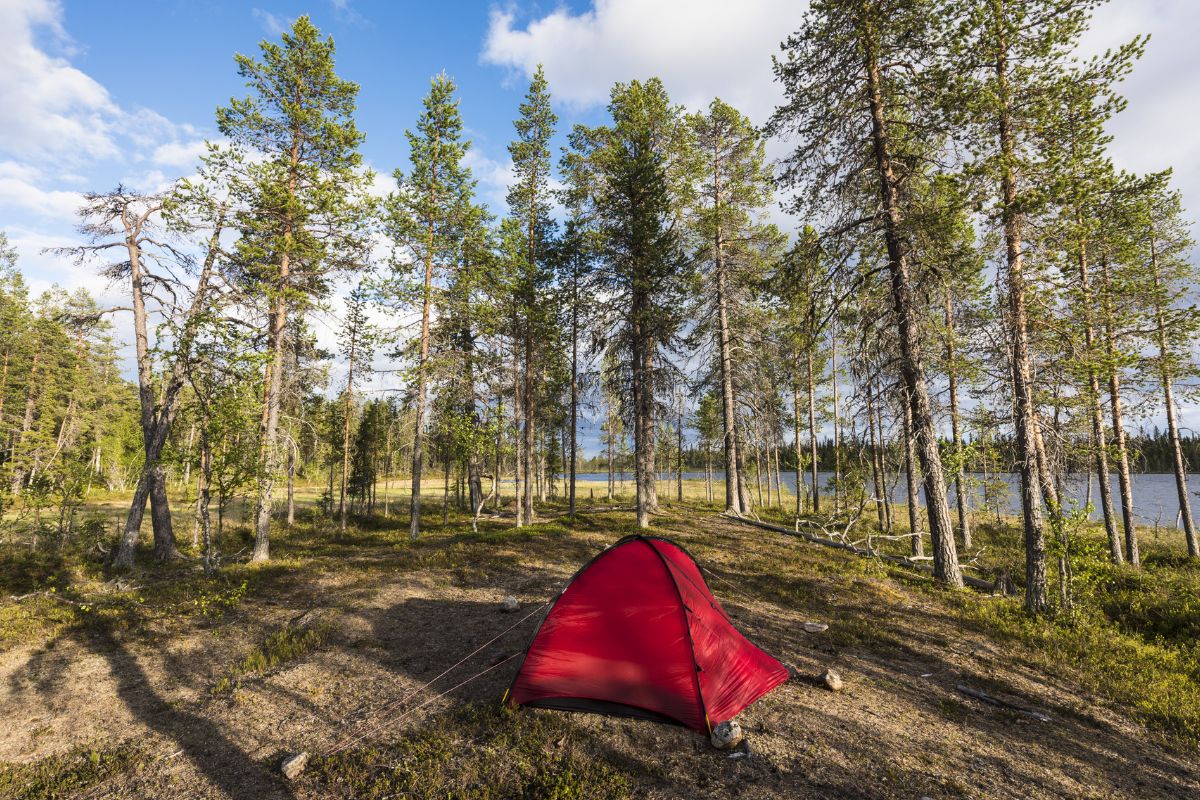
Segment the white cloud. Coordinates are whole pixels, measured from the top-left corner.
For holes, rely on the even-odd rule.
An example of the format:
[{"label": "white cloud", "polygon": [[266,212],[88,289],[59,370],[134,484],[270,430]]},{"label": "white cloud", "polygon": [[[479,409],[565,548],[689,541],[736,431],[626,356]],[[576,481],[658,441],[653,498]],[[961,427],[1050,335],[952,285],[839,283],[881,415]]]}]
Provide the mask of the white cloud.
[{"label": "white cloud", "polygon": [[494,9],[481,58],[485,62],[507,67],[527,77],[542,62],[555,97],[578,108],[605,104],[613,82],[660,76],[674,99],[692,108],[704,107],[715,95],[739,108],[757,123],[763,123],[781,97],[771,70],[771,55],[777,52],[779,43],[798,26],[808,3],[798,0],[744,0],[735,4],[720,0],[661,0],[652,4],[639,0],[596,0],[593,10],[577,14],[561,8],[521,27],[512,12]]},{"label": "white cloud", "polygon": [[1171,167],[1175,168],[1175,185],[1183,192],[1185,207],[1193,220],[1200,215],[1200,139],[1191,133],[1200,127],[1200,86],[1195,79],[1195,32],[1200,26],[1200,5],[1193,0],[1157,0],[1152,3],[1112,2],[1100,8],[1094,17],[1092,30],[1081,48],[1084,53],[1098,53],[1128,41],[1138,34],[1151,34],[1144,58],[1136,63],[1132,74],[1119,89],[1129,102],[1126,110],[1112,121],[1108,129],[1114,138],[1110,151],[1118,167],[1144,173]]},{"label": "white cloud", "polygon": [[155,164],[167,167],[190,170],[198,165],[200,157],[207,152],[207,145],[203,138],[184,142],[176,141],[166,143],[158,146],[153,152],[151,159]]},{"label": "white cloud", "polygon": [[52,56],[35,46],[35,30],[48,30],[60,44],[68,42],[61,26],[61,9],[55,0],[6,0],[0,4],[0,151],[36,156],[78,160],[116,155],[117,149],[111,130],[121,114],[103,86],[62,58]]},{"label": "white cloud", "polygon": [[260,22],[264,31],[269,35],[274,37],[278,37],[284,32],[292,27],[291,21],[285,18],[256,7],[252,9],[252,16]]},{"label": "white cloud", "polygon": [[511,159],[507,157],[502,161],[491,159],[476,145],[467,151],[463,159],[463,165],[470,169],[474,178],[478,181],[477,192],[478,198],[484,202],[492,213],[501,214],[507,211],[506,197],[508,188],[513,180],[513,165]]},{"label": "white cloud", "polygon": [[35,167],[8,161],[0,162],[0,208],[7,212],[18,211],[59,219],[71,219],[82,203],[80,192],[42,189],[37,184],[42,176]]}]

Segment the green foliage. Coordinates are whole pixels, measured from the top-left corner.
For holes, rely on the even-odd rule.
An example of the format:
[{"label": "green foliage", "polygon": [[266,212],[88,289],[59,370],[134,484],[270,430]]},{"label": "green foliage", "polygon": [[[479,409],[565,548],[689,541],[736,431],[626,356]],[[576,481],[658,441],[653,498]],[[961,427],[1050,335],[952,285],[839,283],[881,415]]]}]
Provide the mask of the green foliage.
[{"label": "green foliage", "polygon": [[217,619],[236,609],[246,597],[249,590],[247,581],[243,580],[239,585],[226,588],[216,588],[209,590],[202,590],[193,602],[194,607],[200,616],[211,619]]}]

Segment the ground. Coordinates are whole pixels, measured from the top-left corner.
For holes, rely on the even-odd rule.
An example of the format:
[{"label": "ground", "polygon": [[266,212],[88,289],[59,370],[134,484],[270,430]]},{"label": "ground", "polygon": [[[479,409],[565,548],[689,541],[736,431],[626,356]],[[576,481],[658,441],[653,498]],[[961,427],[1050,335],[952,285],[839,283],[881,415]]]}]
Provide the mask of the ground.
[{"label": "ground", "polygon": [[[364,520],[341,539],[309,509],[294,530],[278,534],[269,565],[227,564],[222,580],[205,582],[189,562],[114,579],[96,567],[53,571],[31,560],[22,599],[1,606],[0,797],[311,798],[343,797],[718,798],[1200,798],[1195,740],[1164,716],[1115,691],[1087,692],[1089,664],[1049,640],[1009,635],[994,620],[1020,614],[1017,600],[935,589],[927,578],[868,559],[740,524],[694,504],[669,506],[654,521],[655,532],[682,542],[706,569],[712,589],[741,629],[798,674],[738,717],[748,734],[749,752],[722,753],[692,731],[644,721],[501,707],[500,700],[520,657],[546,604],[584,561],[634,528],[627,510],[587,510],[572,521],[561,514],[520,532],[504,517],[485,520],[476,534],[464,516],[436,517],[421,542],[407,543],[407,518]],[[1049,716],[1050,722],[961,694],[962,685]],[[290,782],[277,769],[286,753],[311,753],[305,773]],[[517,626],[423,691],[419,688],[521,619]],[[831,693],[816,678],[829,667],[843,675],[845,690]],[[522,602],[518,614],[501,613],[498,602],[510,593]],[[808,634],[804,621],[828,623],[828,631]]]}]

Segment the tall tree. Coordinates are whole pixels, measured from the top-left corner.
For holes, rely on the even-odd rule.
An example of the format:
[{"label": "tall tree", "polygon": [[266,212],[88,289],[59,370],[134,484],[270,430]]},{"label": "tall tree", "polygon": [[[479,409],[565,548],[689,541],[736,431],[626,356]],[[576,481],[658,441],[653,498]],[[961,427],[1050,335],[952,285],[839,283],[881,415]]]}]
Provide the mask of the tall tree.
[{"label": "tall tree", "polygon": [[286,332],[290,315],[303,313],[310,304],[327,294],[332,274],[359,268],[364,262],[365,189],[373,177],[361,168],[360,144],[363,138],[353,120],[359,86],[336,75],[334,68],[334,41],[323,37],[307,16],[300,16],[279,42],[261,42],[261,61],[239,53],[235,62],[251,94],[217,110],[218,128],[233,144],[256,156],[246,160],[235,190],[245,207],[235,218],[241,235],[237,245],[237,260],[252,293],[266,305],[264,333],[269,357],[264,370],[261,414],[259,424],[260,469],[255,514],[254,562],[269,559],[269,539],[275,478],[279,468],[279,424],[285,381]]},{"label": "tall tree", "polygon": [[774,230],[761,222],[762,211],[771,198],[771,175],[765,162],[764,139],[745,116],[719,99],[712,100],[706,112],[689,117],[694,131],[697,162],[701,171],[692,214],[693,236],[698,240],[701,296],[699,319],[711,321],[700,329],[711,335],[714,367],[721,391],[727,513],[738,514],[744,512],[739,476],[741,460],[737,422],[738,388],[735,374],[739,353],[745,349],[745,333],[738,324],[745,316],[739,313],[753,282],[753,268],[758,265],[754,252],[773,237]]},{"label": "tall tree", "polygon": [[407,175],[397,168],[395,175],[399,189],[389,197],[388,229],[393,239],[403,246],[404,254],[392,262],[396,279],[390,283],[392,297],[401,297],[412,292],[403,278],[415,268],[421,276],[415,292],[421,312],[415,375],[415,414],[413,439],[410,535],[414,540],[420,533],[421,501],[429,372],[431,316],[435,301],[435,279],[458,263],[461,253],[462,225],[470,209],[474,183],[470,171],[462,162],[471,144],[462,138],[463,125],[456,98],[454,82],[443,73],[434,77],[415,131],[405,132],[409,142],[411,167]]},{"label": "tall tree", "polygon": [[[882,238],[904,393],[912,411],[912,427],[923,480],[937,580],[952,586],[962,586],[922,346],[922,309],[914,289],[904,203],[905,183],[923,150],[927,152],[934,120],[917,118],[930,101],[921,68],[933,54],[930,43],[936,35],[934,8],[923,0],[863,0],[853,3],[814,1],[800,30],[784,41],[786,57],[775,59],[775,73],[785,92],[785,104],[777,109],[768,128],[778,134],[791,134],[799,140],[797,148],[784,162],[783,182],[801,190],[796,206],[815,215],[836,212],[838,230],[856,230],[865,219]],[[870,174],[876,201],[863,209],[861,175]]]},{"label": "tall tree", "polygon": [[368,297],[364,286],[360,283],[350,293],[347,298],[345,317],[340,335],[340,345],[346,361],[347,371],[343,403],[342,471],[339,505],[339,530],[344,536],[347,526],[347,494],[350,475],[352,418],[355,407],[354,402],[355,381],[363,371],[369,372],[374,353],[376,334],[367,314]]},{"label": "tall tree", "polygon": [[[991,216],[1003,239],[1002,279],[1005,293],[1007,334],[1013,392],[1016,458],[1020,473],[1026,561],[1025,606],[1032,613],[1047,609],[1044,505],[1048,507],[1055,530],[1062,526],[1062,514],[1043,445],[1033,379],[1033,358],[1030,347],[1026,247],[1030,215],[1045,205],[1048,157],[1041,138],[1062,119],[1066,96],[1076,75],[1066,68],[1099,0],[954,0],[946,10],[955,19],[954,34],[947,39],[948,69],[955,90],[947,93],[953,116],[976,156],[970,170],[987,180]],[[1137,42],[1097,58],[1091,69],[1117,75],[1136,52]]]},{"label": "tall tree", "polygon": [[517,137],[509,146],[514,178],[507,195],[510,216],[519,224],[524,239],[516,270],[515,298],[522,330],[522,400],[524,467],[523,519],[531,523],[534,518],[534,488],[533,471],[537,412],[539,336],[552,321],[547,316],[546,291],[553,277],[552,247],[555,225],[551,216],[550,167],[550,142],[554,135],[557,117],[551,109],[549,89],[542,68],[539,64],[533,76],[525,99],[519,107],[520,116],[514,121]]},{"label": "tall tree", "polygon": [[634,436],[638,526],[645,528],[658,505],[655,478],[656,393],[665,388],[666,354],[675,344],[682,321],[685,270],[688,263],[682,232],[682,213],[689,205],[696,172],[690,130],[680,108],[671,104],[661,80],[656,78],[615,85],[608,107],[613,124],[596,128],[576,127],[571,136],[572,150],[564,157],[564,171],[569,187],[567,199],[597,232],[599,251],[598,283],[608,295],[608,314],[615,335],[608,339],[609,346],[620,349],[620,372],[629,382]]}]

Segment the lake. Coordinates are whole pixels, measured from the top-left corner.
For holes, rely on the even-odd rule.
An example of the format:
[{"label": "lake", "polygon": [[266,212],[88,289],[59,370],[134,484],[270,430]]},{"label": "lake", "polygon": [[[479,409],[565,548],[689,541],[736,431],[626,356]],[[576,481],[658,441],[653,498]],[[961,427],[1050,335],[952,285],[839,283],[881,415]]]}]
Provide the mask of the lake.
[{"label": "lake", "polygon": [[[1178,527],[1178,505],[1173,474],[1141,473],[1131,475],[1135,519],[1139,524]],[[1101,517],[1098,483],[1094,475],[1072,474],[1063,485],[1065,503],[1076,502],[1081,507],[1085,504],[1088,493],[1088,483],[1091,483],[1092,520]],[[999,490],[997,500],[1005,514],[1020,514],[1019,474],[1009,473],[989,476],[1002,481],[1007,490]],[[968,473],[967,478],[972,485],[968,496],[972,512],[980,512],[983,507],[982,473]],[[907,502],[907,491],[903,476],[891,478],[889,497],[900,503]],[[1118,479],[1114,473],[1110,478],[1114,508],[1119,520],[1121,506]],[[603,472],[577,473],[577,480],[607,482],[607,473]],[[1200,495],[1200,474],[1191,474],[1187,480],[1193,497]],[[833,472],[818,472],[823,493],[830,491],[829,485],[833,478]],[[788,491],[795,491],[795,476],[793,472],[784,472],[781,477]],[[952,515],[957,501],[953,484],[948,486]],[[683,472],[686,479],[704,480],[704,472]],[[724,470],[713,470],[714,484],[723,482]],[[627,483],[633,483],[633,472],[618,475]],[[751,487],[754,492],[754,482],[751,476]],[[806,473],[805,484],[810,482]]]}]

